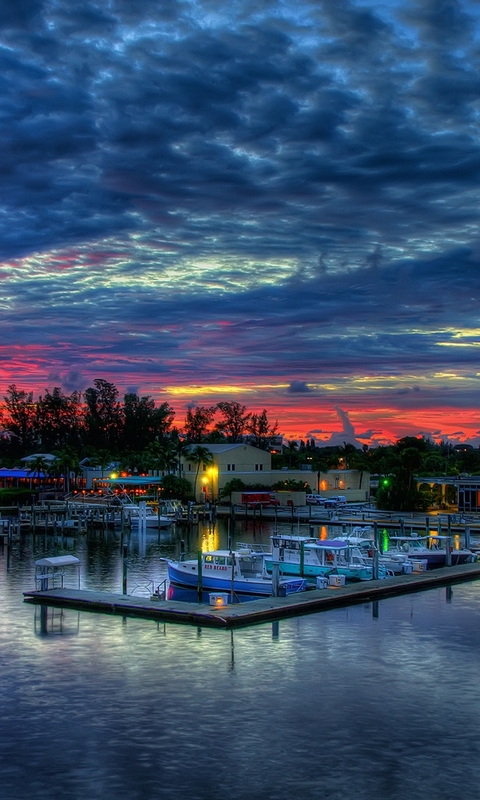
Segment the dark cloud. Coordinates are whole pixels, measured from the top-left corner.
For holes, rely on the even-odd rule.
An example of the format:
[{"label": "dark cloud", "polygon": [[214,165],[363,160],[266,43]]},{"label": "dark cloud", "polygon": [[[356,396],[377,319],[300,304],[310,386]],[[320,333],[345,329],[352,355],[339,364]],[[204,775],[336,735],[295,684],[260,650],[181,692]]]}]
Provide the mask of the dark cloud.
[{"label": "dark cloud", "polygon": [[[16,341],[24,353],[15,363],[16,379],[38,372],[40,385],[57,376],[70,391],[105,372],[131,386],[207,382],[220,385],[241,380],[284,387],[279,392],[302,403],[310,394],[323,400],[336,387],[331,406],[350,407],[377,397],[410,411],[417,404],[449,403],[467,409],[478,393],[479,209],[480,148],[475,124],[479,91],[478,16],[475,6],[456,0],[379,4],[331,0],[227,5],[205,0],[149,0],[76,3],[71,0],[17,0],[0,8],[0,87],[2,95],[0,248],[2,288],[0,327],[4,341]],[[9,376],[11,352],[0,352],[0,373]],[[24,360],[36,346],[41,355]]]},{"label": "dark cloud", "polygon": [[307,393],[311,392],[311,389],[306,382],[298,380],[292,380],[288,388],[288,393]]}]

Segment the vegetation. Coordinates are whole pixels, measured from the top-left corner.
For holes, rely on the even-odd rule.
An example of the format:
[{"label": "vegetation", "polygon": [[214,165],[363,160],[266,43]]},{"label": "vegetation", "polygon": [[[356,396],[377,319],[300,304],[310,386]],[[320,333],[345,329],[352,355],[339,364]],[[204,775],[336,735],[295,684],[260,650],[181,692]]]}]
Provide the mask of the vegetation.
[{"label": "vegetation", "polygon": [[[200,469],[212,462],[206,452],[206,444],[246,441],[259,448],[268,449],[279,425],[269,422],[267,411],[254,412],[237,402],[221,402],[211,406],[196,406],[188,410],[182,428],[174,427],[175,414],[167,401],[157,406],[152,397],[128,393],[121,399],[116,385],[97,378],[84,393],[65,394],[57,387],[46,391],[35,401],[31,392],[18,388],[14,383],[8,387],[0,415],[0,466],[16,466],[20,458],[35,453],[52,453],[58,457],[53,467],[39,460],[32,465],[37,474],[55,469],[55,475],[80,472],[80,459],[89,458],[90,464],[105,469],[116,460],[121,468],[133,473],[157,470],[180,480],[179,467],[181,457],[190,449],[196,466],[195,487],[198,481]],[[292,440],[284,445],[280,454],[272,454],[272,469],[296,469],[307,466],[319,476],[330,469],[349,468],[378,477],[377,503],[380,508],[396,510],[421,510],[441,501],[428,486],[418,485],[418,477],[438,478],[463,474],[480,474],[480,449],[469,445],[454,446],[447,442],[435,443],[425,438],[405,437],[392,445],[370,449],[366,446],[359,448],[347,443],[340,447],[319,447],[314,440]],[[233,479],[222,493],[249,488],[237,479]],[[303,488],[301,480],[293,485],[287,474],[277,488]],[[190,496],[193,487],[177,484],[176,495]]]}]

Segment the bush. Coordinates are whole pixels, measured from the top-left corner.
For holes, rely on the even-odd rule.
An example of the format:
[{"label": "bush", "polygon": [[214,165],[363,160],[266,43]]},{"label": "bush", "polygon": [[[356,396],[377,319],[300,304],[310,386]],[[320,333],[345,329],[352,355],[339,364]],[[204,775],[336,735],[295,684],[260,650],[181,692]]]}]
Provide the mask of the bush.
[{"label": "bush", "polygon": [[37,500],[38,492],[27,488],[2,488],[0,491],[0,505],[5,506],[15,506],[19,504],[23,505],[29,504]]}]

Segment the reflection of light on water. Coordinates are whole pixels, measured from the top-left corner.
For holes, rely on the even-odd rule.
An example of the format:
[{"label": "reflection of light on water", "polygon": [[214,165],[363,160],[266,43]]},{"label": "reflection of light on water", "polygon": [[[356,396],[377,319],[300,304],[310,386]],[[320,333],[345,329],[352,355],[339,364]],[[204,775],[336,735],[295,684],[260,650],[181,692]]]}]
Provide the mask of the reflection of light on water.
[{"label": "reflection of light on water", "polygon": [[214,550],[221,549],[219,543],[219,536],[218,531],[216,526],[205,526],[205,527],[201,534],[201,546],[202,552],[206,552]]}]

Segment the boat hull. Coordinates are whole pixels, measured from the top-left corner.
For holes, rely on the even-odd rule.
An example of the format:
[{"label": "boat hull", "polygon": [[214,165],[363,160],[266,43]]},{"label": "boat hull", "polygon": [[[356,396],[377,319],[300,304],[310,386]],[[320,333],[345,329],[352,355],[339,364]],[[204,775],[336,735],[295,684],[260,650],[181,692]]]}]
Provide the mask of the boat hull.
[{"label": "boat hull", "polygon": [[[175,562],[167,559],[168,575],[169,581],[178,585],[194,588],[198,587],[198,568],[194,562]],[[272,596],[272,580],[268,578],[241,578],[235,577],[233,581],[233,591],[240,594],[247,594]],[[202,589],[227,592],[232,590],[232,580],[230,575],[216,575],[204,570],[202,574]],[[280,580],[279,589],[286,594],[295,593],[306,590],[306,581],[301,578],[290,580]]]}]

